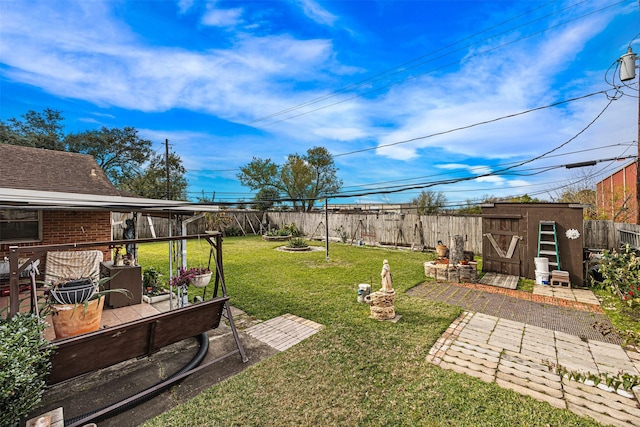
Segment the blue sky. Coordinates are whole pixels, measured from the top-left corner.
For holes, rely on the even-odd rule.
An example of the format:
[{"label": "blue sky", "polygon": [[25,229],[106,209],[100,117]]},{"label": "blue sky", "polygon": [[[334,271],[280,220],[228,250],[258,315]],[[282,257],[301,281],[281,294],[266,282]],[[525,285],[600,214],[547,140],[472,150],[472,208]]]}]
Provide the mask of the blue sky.
[{"label": "blue sky", "polygon": [[[445,192],[450,204],[492,196],[528,194],[551,201],[564,186],[588,177],[596,181],[623,165],[623,161],[601,162],[589,169],[565,169],[564,164],[637,155],[638,91],[637,78],[610,102],[619,79],[615,72],[616,61],[630,46],[640,54],[640,16],[637,0],[507,1],[322,1],[304,0],[282,1],[57,1],[4,0],[0,2],[0,117],[4,120],[47,107],[63,111],[66,132],[107,127],[133,126],[163,154],[165,138],[188,169],[189,195],[194,198],[204,193],[221,201],[250,200],[253,195],[237,181],[236,173],[255,156],[283,163],[288,153],[302,153],[314,146],[325,146],[334,156],[345,191],[359,196],[332,201],[354,203],[409,202],[421,189],[385,194],[365,194],[450,181],[426,189]],[[504,117],[574,98],[580,99],[508,118]],[[561,148],[539,159],[497,174],[500,170],[543,155],[557,147]]]}]

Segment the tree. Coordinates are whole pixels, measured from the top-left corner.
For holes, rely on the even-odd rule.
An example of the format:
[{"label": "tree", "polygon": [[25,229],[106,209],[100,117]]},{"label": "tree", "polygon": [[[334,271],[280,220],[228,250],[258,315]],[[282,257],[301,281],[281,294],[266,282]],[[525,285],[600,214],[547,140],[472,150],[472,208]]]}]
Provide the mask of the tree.
[{"label": "tree", "polygon": [[597,219],[597,207],[595,185],[594,179],[595,175],[594,168],[577,169],[570,179],[570,183],[562,187],[561,191],[556,190],[554,200],[561,203],[570,203],[588,206],[583,212],[584,219]]},{"label": "tree", "polygon": [[480,205],[481,204],[474,203],[469,199],[467,199],[464,206],[455,211],[459,214],[480,214],[482,213],[482,209]]},{"label": "tree", "polygon": [[215,191],[213,192],[212,193],[211,197],[207,196],[204,192],[204,190],[202,190],[202,196],[199,196],[197,197],[198,203],[212,203],[215,201],[215,197],[216,195]]},{"label": "tree", "polygon": [[527,194],[523,194],[525,195],[518,196],[514,196],[506,198],[506,201],[510,203],[539,203],[541,199],[535,198],[533,198]]},{"label": "tree", "polygon": [[242,185],[246,186],[253,190],[264,190],[271,189],[284,194],[292,202],[294,210],[311,211],[317,198],[338,192],[342,185],[342,181],[336,177],[337,171],[332,156],[325,147],[315,147],[308,150],[306,155],[292,154],[287,157],[287,162],[281,166],[274,163],[269,159],[254,158],[250,163],[241,168],[241,172],[237,175]]},{"label": "tree", "polygon": [[[167,195],[166,172],[166,164],[164,156],[157,154],[153,154],[146,168],[144,169],[131,179],[125,182],[121,183],[121,189],[135,194],[142,197],[157,199],[165,199]],[[186,190],[187,188],[187,182],[184,176],[186,171],[179,156],[174,153],[169,153],[169,160],[170,190],[170,200],[187,200]]]},{"label": "tree", "polygon": [[64,120],[60,111],[47,108],[41,112],[37,112],[32,110],[23,115],[23,120],[12,118],[5,122],[0,119],[0,143],[55,150],[61,151],[65,151],[63,127],[62,121]]},{"label": "tree", "polygon": [[417,207],[417,215],[435,215],[443,211],[447,201],[446,196],[441,192],[422,190],[419,196],[418,196],[410,202]]},{"label": "tree", "polygon": [[[138,132],[134,127],[114,128],[103,127],[98,130],[90,130],[64,135],[63,119],[61,112],[46,107],[42,112],[29,111],[20,119],[12,118],[5,122],[0,119],[0,143],[80,153],[92,155],[98,164],[105,172],[115,187],[121,190],[129,191],[141,196],[162,199],[166,197],[166,173],[164,156],[152,156],[151,141],[139,137]],[[170,167],[172,199],[185,200],[187,183],[184,177],[186,172],[179,157],[171,153],[169,159]]]},{"label": "tree", "polygon": [[278,190],[274,188],[261,188],[255,196],[254,200],[255,202],[255,209],[262,211],[266,211],[274,207],[277,203],[277,201],[280,197]]},{"label": "tree", "polygon": [[126,127],[122,129],[103,127],[99,130],[91,130],[67,135],[64,140],[67,151],[92,155],[98,164],[104,171],[116,187],[120,188],[123,184],[132,179],[138,174],[140,166],[149,160],[152,152],[151,147],[153,143],[149,140],[140,138],[136,129],[132,127]]}]

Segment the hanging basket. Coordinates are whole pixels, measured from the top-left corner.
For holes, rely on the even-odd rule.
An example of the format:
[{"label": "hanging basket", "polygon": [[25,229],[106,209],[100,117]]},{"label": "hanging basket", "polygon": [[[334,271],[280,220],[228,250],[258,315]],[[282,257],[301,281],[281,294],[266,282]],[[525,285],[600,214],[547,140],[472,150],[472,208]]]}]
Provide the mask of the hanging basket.
[{"label": "hanging basket", "polygon": [[97,286],[92,282],[90,278],[81,278],[83,279],[71,280],[66,282],[55,287],[50,290],[50,293],[55,302],[59,304],[78,304],[89,300],[96,291]]},{"label": "hanging basket", "polygon": [[212,272],[211,272],[203,274],[194,276],[191,282],[191,284],[195,287],[202,288],[200,287],[205,287],[208,285],[212,275]]}]

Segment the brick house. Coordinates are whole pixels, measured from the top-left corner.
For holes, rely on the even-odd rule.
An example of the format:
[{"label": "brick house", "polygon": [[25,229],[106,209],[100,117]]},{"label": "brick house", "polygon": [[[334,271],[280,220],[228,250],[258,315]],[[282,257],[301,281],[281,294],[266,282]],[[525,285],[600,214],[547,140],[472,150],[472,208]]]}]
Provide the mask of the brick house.
[{"label": "brick house", "polygon": [[[97,197],[121,197],[120,193],[109,180],[104,172],[90,155],[32,148],[4,144],[0,144],[0,258],[8,255],[9,245],[28,246],[94,241],[111,241],[111,209],[81,209],[60,203],[60,199],[81,195]],[[106,259],[110,259],[110,251],[106,247],[103,251]],[[41,209],[34,209],[33,205],[36,199]]]},{"label": "brick house", "polygon": [[598,217],[602,219],[612,220],[616,222],[634,224],[638,224],[637,172],[638,162],[634,160],[628,163],[611,175],[602,180],[596,184],[596,197]]},{"label": "brick house", "polygon": [[[90,155],[10,145],[0,143],[0,260],[9,255],[9,246],[53,245],[88,242],[108,242],[112,240],[112,212],[131,213],[142,213],[146,215],[166,217],[177,214],[180,218],[193,216],[196,211],[217,211],[217,207],[200,205],[185,201],[162,200],[142,198],[123,193],[115,188],[104,172]],[[111,252],[107,245],[101,249],[105,260],[111,260]]]}]

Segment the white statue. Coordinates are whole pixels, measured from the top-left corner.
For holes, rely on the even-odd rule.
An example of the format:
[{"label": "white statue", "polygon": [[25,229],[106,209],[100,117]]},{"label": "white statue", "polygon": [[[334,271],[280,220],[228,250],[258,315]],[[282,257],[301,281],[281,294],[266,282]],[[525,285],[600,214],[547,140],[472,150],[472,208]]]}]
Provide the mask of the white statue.
[{"label": "white statue", "polygon": [[388,261],[386,258],[383,262],[382,272],[381,270],[382,286],[381,291],[388,293],[394,292],[392,281],[392,277]]}]

